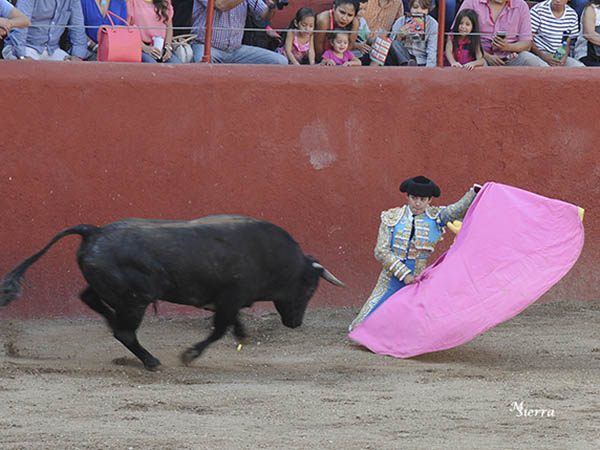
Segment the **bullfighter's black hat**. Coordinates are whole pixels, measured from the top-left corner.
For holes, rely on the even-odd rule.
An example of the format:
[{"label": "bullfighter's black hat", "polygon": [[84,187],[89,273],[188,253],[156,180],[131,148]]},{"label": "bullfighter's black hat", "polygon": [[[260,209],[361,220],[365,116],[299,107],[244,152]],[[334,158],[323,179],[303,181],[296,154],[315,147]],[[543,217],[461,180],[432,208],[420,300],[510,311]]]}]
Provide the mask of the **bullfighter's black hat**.
[{"label": "bullfighter's black hat", "polygon": [[423,176],[417,176],[415,177],[406,179],[401,183],[400,188],[400,192],[405,192],[412,195],[420,197],[440,197],[440,189],[434,182],[427,178]]}]

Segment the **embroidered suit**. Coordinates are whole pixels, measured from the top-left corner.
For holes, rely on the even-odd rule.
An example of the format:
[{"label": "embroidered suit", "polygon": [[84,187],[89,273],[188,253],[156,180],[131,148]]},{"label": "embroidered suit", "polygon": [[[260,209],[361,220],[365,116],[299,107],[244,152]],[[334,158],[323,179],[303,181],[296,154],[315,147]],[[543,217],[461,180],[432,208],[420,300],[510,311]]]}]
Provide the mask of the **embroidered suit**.
[{"label": "embroidered suit", "polygon": [[382,303],[394,293],[406,285],[403,280],[408,274],[419,275],[426,266],[427,259],[434,250],[436,244],[442,237],[447,223],[456,220],[461,220],[475,197],[475,191],[472,187],[459,201],[451,205],[443,207],[428,206],[423,214],[414,216],[407,205],[382,212],[377,242],[374,253],[376,258],[383,266],[376,285],[360,312],[349,327],[350,331]]}]

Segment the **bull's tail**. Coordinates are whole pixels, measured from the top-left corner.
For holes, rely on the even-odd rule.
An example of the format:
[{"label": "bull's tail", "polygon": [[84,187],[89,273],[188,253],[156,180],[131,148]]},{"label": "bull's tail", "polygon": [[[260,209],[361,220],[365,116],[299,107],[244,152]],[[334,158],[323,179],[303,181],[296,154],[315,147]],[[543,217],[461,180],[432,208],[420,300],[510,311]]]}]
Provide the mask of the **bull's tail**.
[{"label": "bull's tail", "polygon": [[0,284],[0,307],[6,306],[20,296],[22,292],[21,286],[23,282],[24,275],[27,269],[46,253],[56,242],[67,235],[76,234],[81,235],[84,239],[99,229],[97,226],[81,224],[64,230],[59,233],[41,250],[23,261],[5,276]]},{"label": "bull's tail", "polygon": [[330,283],[340,287],[345,287],[344,283],[338,279],[322,265],[318,261],[318,260],[311,255],[304,255],[310,265],[319,272],[319,276],[323,278]]}]

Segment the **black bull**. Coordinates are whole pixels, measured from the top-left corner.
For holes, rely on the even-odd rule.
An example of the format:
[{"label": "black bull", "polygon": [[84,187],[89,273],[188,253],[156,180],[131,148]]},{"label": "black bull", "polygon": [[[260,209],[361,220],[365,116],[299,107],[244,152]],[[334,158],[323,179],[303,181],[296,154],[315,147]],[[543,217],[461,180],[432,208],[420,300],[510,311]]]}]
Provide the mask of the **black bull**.
[{"label": "black bull", "polygon": [[302,252],[299,245],[285,230],[271,223],[242,216],[230,215],[207,217],[190,221],[178,221],[131,219],[114,222],[103,227],[80,225],[60,231],[44,248],[21,263],[4,277],[0,286],[0,306],[6,306],[21,294],[21,284],[26,270],[60,239],[71,234],[81,235],[82,241],[77,253],[78,264],[88,285],[79,295],[82,301],[105,318],[115,337],[140,359],[147,369],[154,369],[161,363],[139,343],[136,334],[148,305],[159,300],[180,304],[214,308],[214,328],[209,337],[183,352],[181,358],[186,365],[199,356],[208,345],[222,337],[231,324],[234,328],[234,334],[241,339],[246,336],[238,318],[238,311],[258,301],[269,300],[273,302],[285,326],[293,328],[301,325],[306,308],[318,285],[320,276],[339,287],[344,285],[312,257]]}]

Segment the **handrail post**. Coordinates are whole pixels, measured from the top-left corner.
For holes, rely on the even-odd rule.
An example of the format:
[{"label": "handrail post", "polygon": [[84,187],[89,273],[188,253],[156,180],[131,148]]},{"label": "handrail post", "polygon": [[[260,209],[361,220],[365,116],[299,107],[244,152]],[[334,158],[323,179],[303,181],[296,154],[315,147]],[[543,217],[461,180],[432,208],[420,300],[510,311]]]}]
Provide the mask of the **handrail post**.
[{"label": "handrail post", "polygon": [[446,0],[437,0],[438,4],[438,31],[437,54],[437,66],[442,67],[444,63],[443,61],[444,51],[445,22],[446,4]]},{"label": "handrail post", "polygon": [[211,57],[212,35],[213,30],[214,8],[214,0],[208,0],[207,2],[206,23],[205,27],[204,46],[204,54],[201,62],[211,63]]}]

